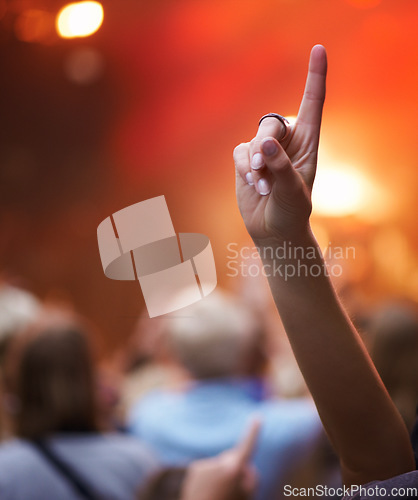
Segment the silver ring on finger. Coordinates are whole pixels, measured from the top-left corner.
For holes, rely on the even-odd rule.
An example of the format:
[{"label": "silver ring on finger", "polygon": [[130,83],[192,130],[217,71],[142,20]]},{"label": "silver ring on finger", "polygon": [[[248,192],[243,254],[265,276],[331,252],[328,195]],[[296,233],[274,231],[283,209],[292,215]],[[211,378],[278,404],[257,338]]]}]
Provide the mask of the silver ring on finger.
[{"label": "silver ring on finger", "polygon": [[259,121],[259,125],[261,124],[264,119],[272,117],[272,118],[276,118],[278,120],[282,123],[284,127],[284,131],[283,136],[279,139],[278,140],[279,142],[283,141],[288,138],[288,137],[290,133],[290,124],[288,120],[283,116],[279,114],[275,113],[268,113],[261,117]]}]

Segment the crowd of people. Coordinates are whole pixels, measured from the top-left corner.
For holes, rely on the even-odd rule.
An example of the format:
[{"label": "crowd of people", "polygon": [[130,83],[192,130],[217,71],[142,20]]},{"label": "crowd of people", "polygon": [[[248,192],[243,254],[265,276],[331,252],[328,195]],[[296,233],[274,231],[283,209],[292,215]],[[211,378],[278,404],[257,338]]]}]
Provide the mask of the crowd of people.
[{"label": "crowd of people", "polygon": [[[140,322],[134,338],[149,339],[149,347],[131,358],[131,367],[122,376],[121,389],[101,378],[92,354],[89,323],[74,312],[46,306],[29,294],[4,284],[0,290],[0,498],[6,500],[54,499],[141,500],[278,500],[319,484],[329,487],[329,498],[377,499],[376,484],[388,498],[418,497],[418,480],[413,445],[418,433],[414,428],[418,389],[418,319],[415,305],[393,304],[369,316],[367,348],[339,302],[327,273],[285,276],[267,271],[275,268],[267,250],[262,259],[272,296],[310,394],[295,398],[280,398],[269,382],[269,331],[256,306],[234,294],[219,290],[164,321]],[[313,265],[325,270],[322,254],[309,227],[311,192],[314,181],[326,77],[326,51],[321,45],[312,50],[306,87],[296,123],[291,126],[281,115],[269,114],[262,118],[255,139],[234,149],[239,207],[248,231],[259,249],[274,249],[289,241],[314,253],[302,260],[307,269]],[[284,264],[295,265],[294,256],[283,256]],[[151,380],[149,392],[143,390],[144,380]]]}]

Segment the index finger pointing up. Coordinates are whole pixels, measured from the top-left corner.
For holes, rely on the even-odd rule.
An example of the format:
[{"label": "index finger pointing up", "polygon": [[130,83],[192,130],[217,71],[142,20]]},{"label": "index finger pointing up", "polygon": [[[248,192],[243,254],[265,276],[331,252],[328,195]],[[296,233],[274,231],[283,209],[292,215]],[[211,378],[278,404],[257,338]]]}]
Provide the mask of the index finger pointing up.
[{"label": "index finger pointing up", "polygon": [[246,466],[250,459],[256,445],[258,437],[260,432],[261,426],[261,422],[258,418],[253,420],[248,430],[246,435],[242,441],[238,445],[236,449],[238,461],[241,467]]},{"label": "index finger pointing up", "polygon": [[321,122],[323,105],[325,98],[326,83],[327,63],[327,57],[325,48],[321,45],[315,45],[312,49],[310,57],[309,67],[304,94],[302,100],[297,119],[298,126],[308,127],[310,136],[315,136],[319,139],[320,126]]}]

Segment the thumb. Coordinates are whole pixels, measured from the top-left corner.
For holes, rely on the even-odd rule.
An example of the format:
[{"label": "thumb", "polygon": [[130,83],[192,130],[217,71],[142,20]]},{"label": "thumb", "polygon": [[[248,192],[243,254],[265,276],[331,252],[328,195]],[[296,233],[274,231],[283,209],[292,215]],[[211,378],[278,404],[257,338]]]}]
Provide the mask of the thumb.
[{"label": "thumb", "polygon": [[276,199],[293,200],[295,196],[303,191],[303,181],[300,175],[295,169],[286,153],[278,141],[272,137],[268,137],[263,140],[261,146],[264,161],[266,166],[272,175],[274,182],[273,191],[273,195],[275,195]]}]

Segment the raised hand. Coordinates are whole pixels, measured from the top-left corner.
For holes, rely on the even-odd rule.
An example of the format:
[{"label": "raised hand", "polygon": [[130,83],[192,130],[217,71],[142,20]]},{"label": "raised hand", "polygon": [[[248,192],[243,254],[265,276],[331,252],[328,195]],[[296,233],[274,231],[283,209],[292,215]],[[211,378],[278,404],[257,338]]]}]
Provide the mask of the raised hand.
[{"label": "raised hand", "polygon": [[297,233],[306,229],[311,211],[311,192],[315,176],[323,105],[325,97],[325,89],[327,61],[325,48],[320,45],[315,45],[311,52],[309,67],[305,90],[296,121],[290,128],[289,135],[283,140],[279,140],[285,135],[284,125],[278,119],[271,117],[263,120],[254,139],[250,142],[241,144],[234,149],[234,157],[236,169],[236,184],[238,204],[249,234],[257,243],[262,244],[272,238],[282,241],[294,237]]},{"label": "raised hand", "polygon": [[260,429],[260,424],[258,420],[253,422],[245,438],[234,448],[212,458],[194,461],[189,467],[185,480],[181,500],[249,500],[253,495],[257,480],[256,472],[250,464],[250,459],[255,447]]}]

